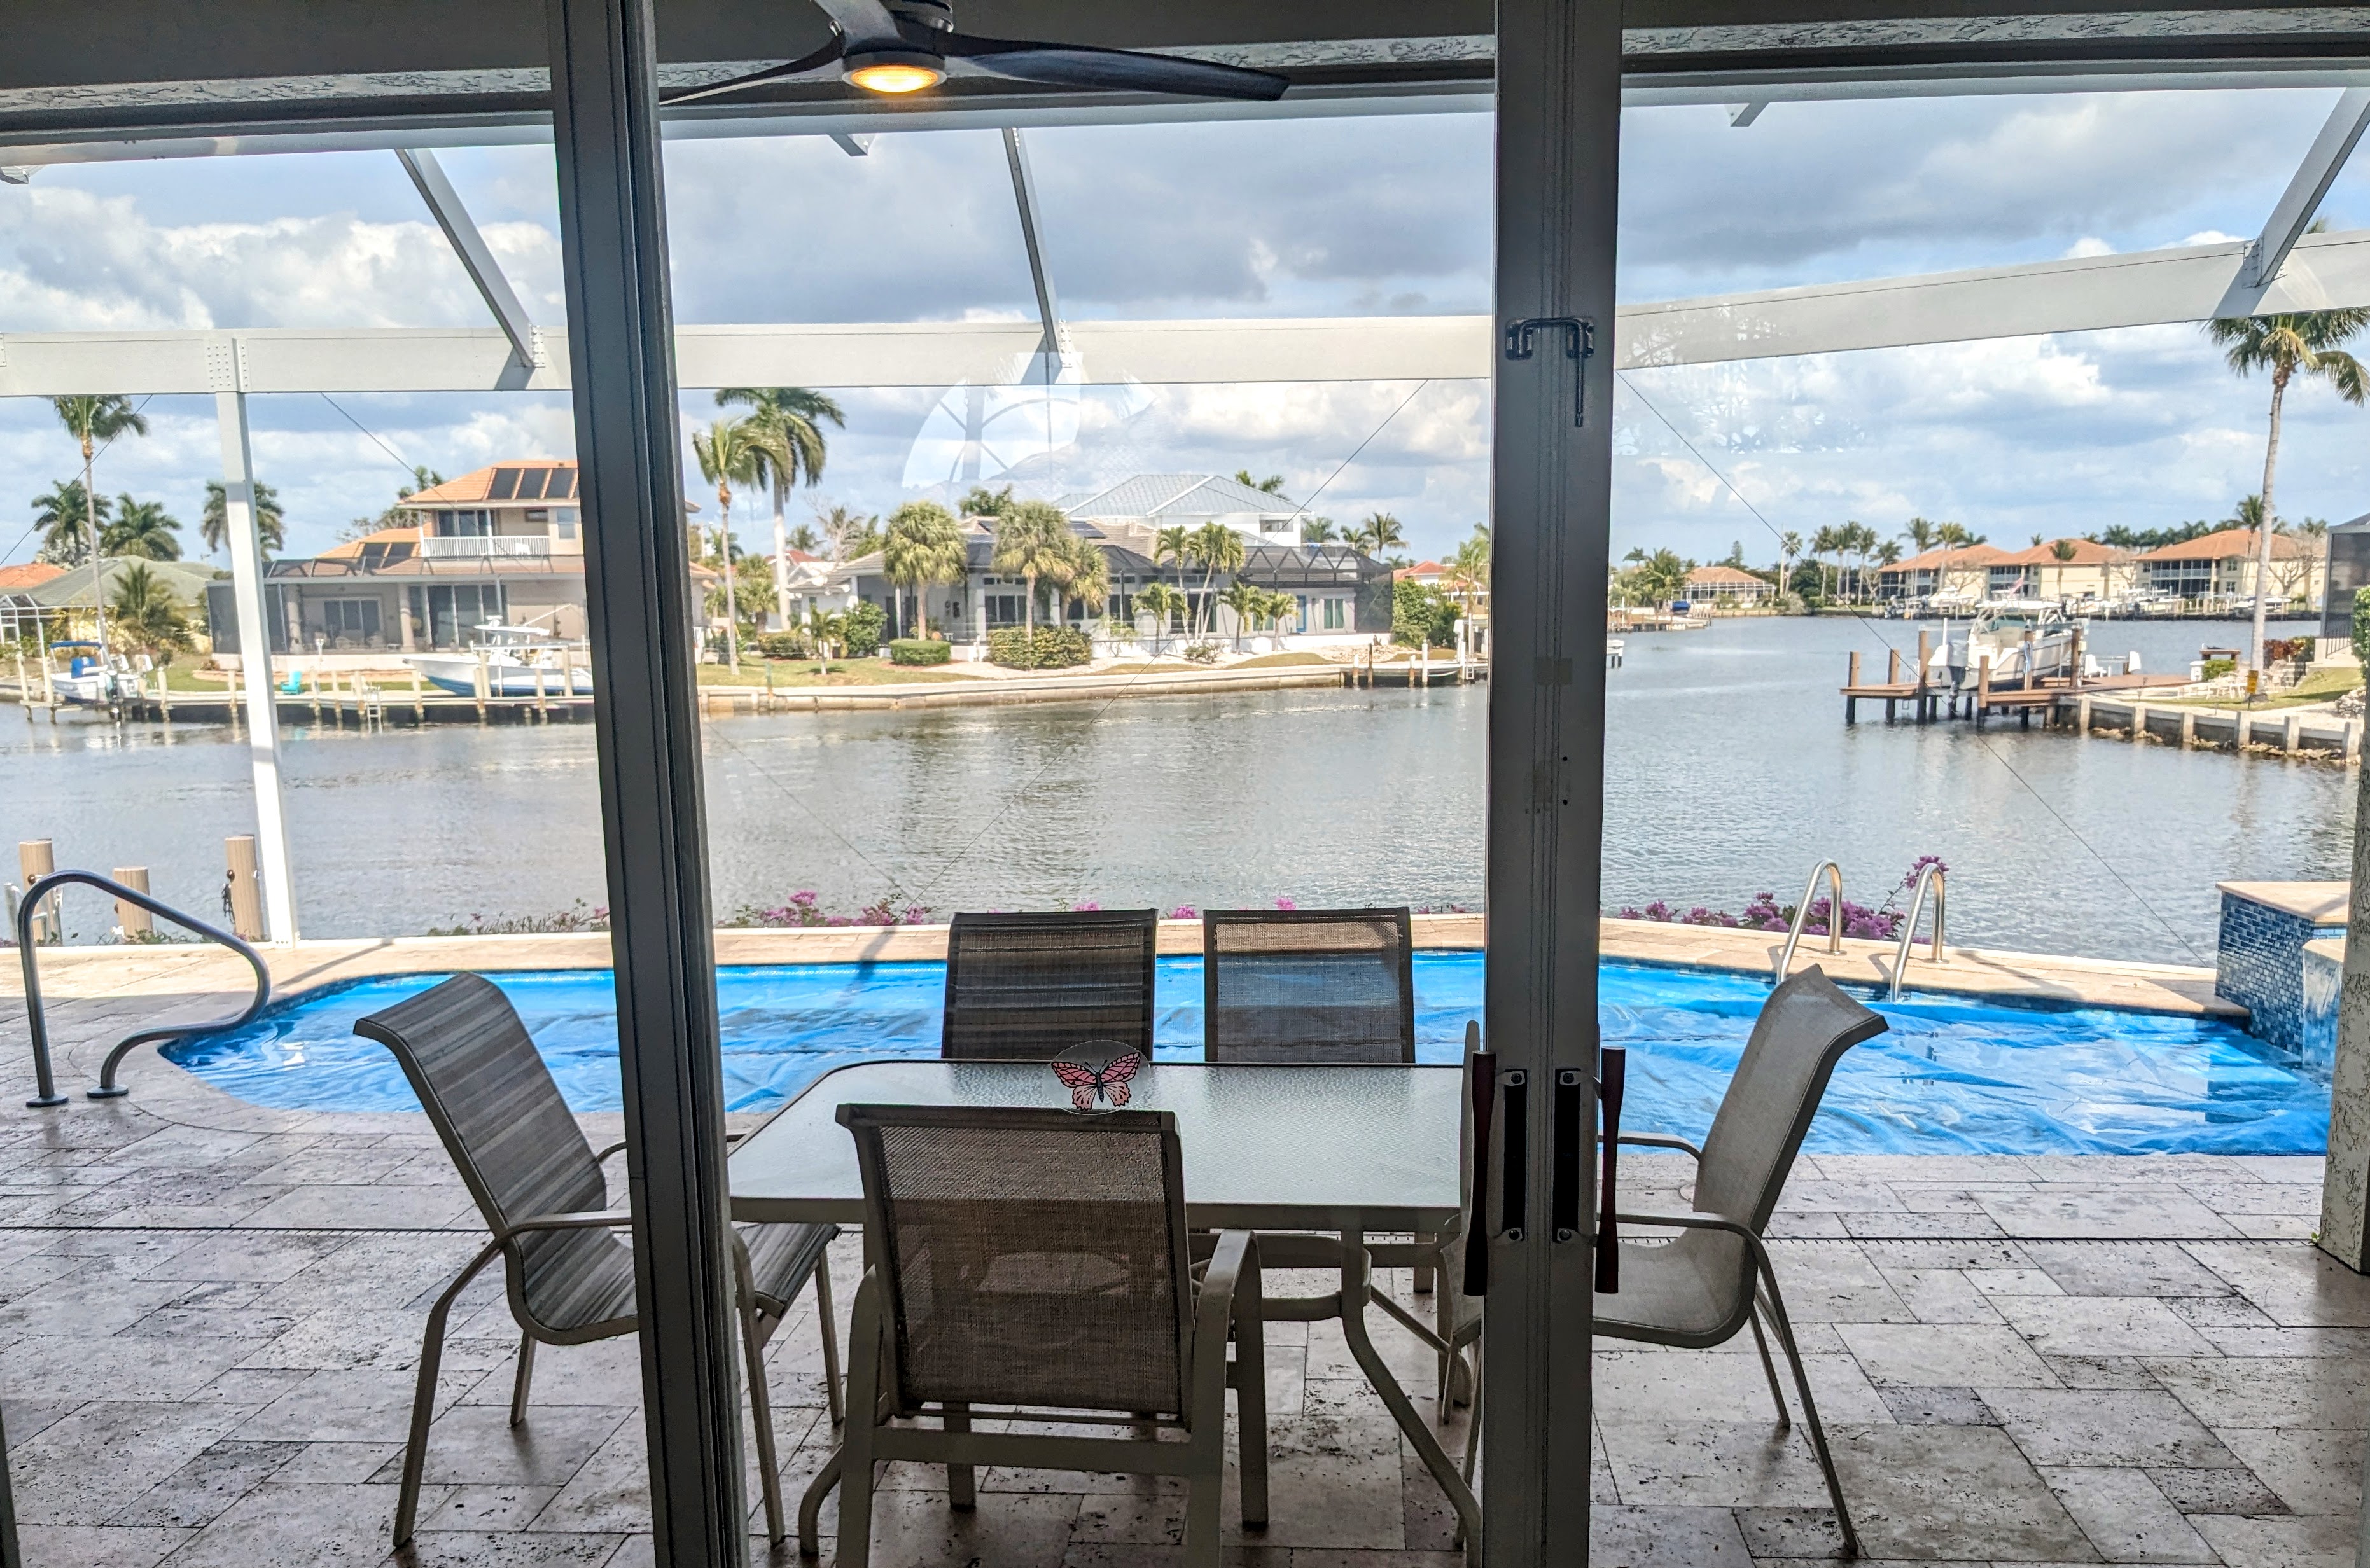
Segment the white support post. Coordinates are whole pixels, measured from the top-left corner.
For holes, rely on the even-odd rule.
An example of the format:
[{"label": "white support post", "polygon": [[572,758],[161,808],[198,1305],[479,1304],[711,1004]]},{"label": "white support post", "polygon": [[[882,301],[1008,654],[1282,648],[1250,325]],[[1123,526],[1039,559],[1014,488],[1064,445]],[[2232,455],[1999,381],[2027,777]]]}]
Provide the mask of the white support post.
[{"label": "white support post", "polygon": [[285,945],[296,941],[296,919],[280,761],[270,628],[266,624],[260,543],[253,498],[254,475],[245,393],[225,390],[215,395],[224,471],[225,517],[240,649],[243,704],[247,713],[258,827],[258,842],[267,932],[271,943]]}]

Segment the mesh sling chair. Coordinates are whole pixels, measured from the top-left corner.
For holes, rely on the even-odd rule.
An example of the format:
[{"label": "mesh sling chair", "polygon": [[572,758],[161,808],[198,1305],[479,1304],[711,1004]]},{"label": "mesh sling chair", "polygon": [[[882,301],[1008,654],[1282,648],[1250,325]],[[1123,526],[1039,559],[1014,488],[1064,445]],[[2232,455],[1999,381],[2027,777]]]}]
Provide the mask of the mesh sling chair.
[{"label": "mesh sling chair", "polygon": [[[522,1333],[510,1417],[512,1426],[524,1422],[536,1344],[574,1345],[635,1333],[637,1326],[632,1247],[616,1230],[630,1224],[629,1214],[609,1211],[602,1163],[624,1145],[594,1153],[507,996],[483,978],[466,973],[355,1023],[356,1033],[387,1047],[397,1059],[476,1201],[493,1236],[434,1303],[427,1320],[394,1530],[397,1548],[412,1538],[446,1322],[459,1292],[497,1255],[504,1259],[509,1307]],[[839,1420],[838,1370],[825,1257],[835,1226],[779,1224],[742,1227],[736,1232],[733,1261],[752,1407],[771,1538],[786,1538],[762,1350],[809,1279],[814,1281],[832,1417]]]},{"label": "mesh sling chair", "polygon": [[[976,1464],[1184,1476],[1189,1484],[1184,1559],[1191,1568],[1217,1568],[1227,1387],[1237,1391],[1243,1526],[1263,1528],[1267,1505],[1263,1364],[1257,1246],[1248,1231],[1225,1231],[1198,1285],[1189,1263],[1180,1150],[1171,1113],[1128,1110],[1085,1116],[1059,1109],[849,1104],[836,1114],[854,1137],[864,1192],[868,1268],[853,1306],[847,1420],[839,1454],[839,1565],[858,1568],[868,1561],[875,1461],[902,1459],[947,1465],[950,1504],[971,1506]],[[972,1429],[976,1416],[1005,1425],[1107,1423],[1134,1435],[1097,1437]],[[831,1482],[829,1470],[809,1489],[810,1503]],[[936,1416],[937,1427],[888,1424]]]},{"label": "mesh sling chair", "polygon": [[941,1055],[946,1059],[1051,1059],[1088,1042],[1113,1042],[1150,1061],[1153,1050],[1156,911],[1144,910],[954,915],[949,933]]},{"label": "mesh sling chair", "polygon": [[1847,1050],[1886,1031],[1886,1020],[1853,1000],[1813,967],[1787,979],[1766,1001],[1701,1149],[1679,1138],[1623,1132],[1618,1143],[1679,1150],[1697,1162],[1692,1213],[1617,1213],[1618,1224],[1679,1229],[1674,1240],[1618,1242],[1619,1291],[1593,1299],[1596,1335],[1685,1348],[1717,1347],[1749,1325],[1753,1332],[1782,1430],[1791,1423],[1763,1327],[1765,1318],[1783,1347],[1848,1556],[1858,1556],[1859,1547],[1763,1235],[1835,1065]]}]

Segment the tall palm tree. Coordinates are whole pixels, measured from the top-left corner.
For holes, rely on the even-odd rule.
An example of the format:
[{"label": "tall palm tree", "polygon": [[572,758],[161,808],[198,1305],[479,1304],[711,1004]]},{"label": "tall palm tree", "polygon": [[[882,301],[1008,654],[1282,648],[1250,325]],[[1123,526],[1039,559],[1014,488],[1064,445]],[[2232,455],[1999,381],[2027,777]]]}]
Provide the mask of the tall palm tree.
[{"label": "tall palm tree", "polygon": [[877,515],[861,514],[840,503],[825,508],[818,504],[815,508],[815,516],[834,563],[856,558],[880,547],[880,521]]},{"label": "tall palm tree", "polygon": [[1159,529],[1156,537],[1153,559],[1156,569],[1165,561],[1174,560],[1179,566],[1178,585],[1181,592],[1184,581],[1184,568],[1190,547],[1191,530],[1180,525],[1172,525]]},{"label": "tall palm tree", "polygon": [[52,406],[62,424],[78,441],[82,456],[86,543],[92,555],[94,606],[98,641],[104,648],[106,639],[104,597],[98,592],[100,544],[94,484],[95,457],[98,447],[127,434],[147,435],[148,423],[128,398],[121,395],[79,395],[52,397]]},{"label": "tall palm tree", "polygon": [[1214,520],[1193,531],[1190,545],[1194,558],[1203,568],[1203,580],[1196,624],[1198,627],[1202,616],[1209,616],[1209,624],[1214,625],[1214,610],[1210,589],[1218,571],[1234,572],[1239,570],[1246,558],[1246,548],[1242,533]]},{"label": "tall palm tree", "polygon": [[102,527],[110,520],[112,503],[103,496],[92,501],[78,479],[56,482],[48,492],[32,499],[35,512],[32,525],[41,535],[39,559],[65,567],[83,564],[90,551],[86,541],[86,521],[94,506]]},{"label": "tall palm tree", "polygon": [[178,560],[181,553],[178,532],[181,524],[166,511],[161,503],[138,501],[128,493],[118,497],[115,521],[101,531],[101,548],[104,555],[140,556],[154,560]]},{"label": "tall palm tree", "polygon": [[1936,541],[1937,525],[1920,516],[1912,516],[1903,532],[1903,536],[1910,542],[1916,553],[1922,554],[1932,546]]},{"label": "tall palm tree", "polygon": [[1263,480],[1255,480],[1248,469],[1240,469],[1234,476],[1237,482],[1248,488],[1271,495],[1280,495],[1284,482],[1283,476],[1277,475],[1271,475]]},{"label": "tall palm tree", "polygon": [[974,485],[959,504],[961,515],[967,517],[1001,517],[1017,503],[1013,486],[1007,485],[994,492],[981,485]]},{"label": "tall palm tree", "polygon": [[1037,585],[1041,578],[1060,577],[1068,564],[1074,537],[1064,515],[1048,502],[1034,500],[1015,503],[996,522],[991,566],[999,574],[1022,577],[1027,586],[1025,611],[1027,628],[1033,634]]},{"label": "tall palm tree", "polygon": [[946,508],[934,501],[914,500],[902,505],[890,516],[883,540],[883,575],[894,588],[914,589],[918,630],[927,635],[926,588],[936,583],[962,581],[968,571],[968,553],[959,522]]},{"label": "tall palm tree", "polygon": [[[2360,406],[2370,396],[2370,375],[2362,361],[2340,347],[2370,326],[2370,308],[2347,308],[2304,313],[2215,319],[2206,326],[2212,340],[2225,347],[2227,366],[2242,377],[2259,370],[2269,372],[2272,383],[2268,436],[2261,497],[2265,516],[2275,516],[2274,484],[2284,394],[2291,381],[2299,374],[2327,382],[2345,402]],[[2249,668],[2261,670],[2272,556],[2272,529],[2258,527],[2255,607],[2249,651]]]},{"label": "tall palm tree", "polygon": [[1838,531],[1832,525],[1817,530],[1810,543],[1810,553],[1819,563],[1820,595],[1823,601],[1828,598],[1826,557],[1831,555],[1840,555]]},{"label": "tall palm tree", "polygon": [[1404,544],[1405,540],[1400,521],[1392,514],[1377,511],[1367,518],[1363,523],[1351,532],[1349,542],[1363,554],[1379,557],[1385,550]]},{"label": "tall palm tree", "polygon": [[[267,555],[284,546],[284,516],[273,487],[259,479],[253,483],[252,510],[262,554]],[[200,533],[210,553],[223,549],[228,537],[226,490],[223,480],[209,480],[200,522]]]},{"label": "tall palm tree", "polygon": [[1059,570],[1050,578],[1060,599],[1057,618],[1066,623],[1070,602],[1076,601],[1089,615],[1100,614],[1109,601],[1110,584],[1108,557],[1102,547],[1064,528],[1069,539]]},{"label": "tall palm tree", "polygon": [[779,454],[778,438],[749,418],[719,418],[707,430],[693,432],[693,447],[703,478],[716,486],[719,508],[719,544],[724,583],[729,664],[737,672],[739,645],[735,578],[731,517],[734,484],[752,485],[759,482],[768,456]]},{"label": "tall palm tree", "polygon": [[1235,640],[1237,650],[1240,651],[1241,635],[1267,612],[1270,591],[1237,577],[1219,597],[1220,601],[1235,612],[1237,619]]},{"label": "tall palm tree", "polygon": [[188,623],[180,605],[166,584],[144,560],[129,566],[119,578],[112,599],[119,635],[152,656],[188,645]]},{"label": "tall palm tree", "polygon": [[1158,630],[1156,635],[1166,636],[1170,630],[1175,618],[1189,609],[1189,602],[1181,591],[1164,582],[1156,580],[1146,585],[1133,597],[1134,612],[1156,616]]},{"label": "tall palm tree", "polygon": [[828,448],[821,426],[826,422],[844,429],[845,415],[839,405],[825,394],[800,387],[719,388],[715,396],[719,406],[748,406],[748,421],[777,439],[768,443],[759,462],[760,481],[769,485],[773,501],[775,585],[777,615],[786,627],[788,621],[787,542],[784,512],[788,492],[801,480],[811,488],[821,481]]},{"label": "tall palm tree", "polygon": [[1792,562],[1802,553],[1802,541],[1798,532],[1788,531],[1780,533],[1778,541],[1781,553],[1780,592],[1792,592]]},{"label": "tall palm tree", "polygon": [[1340,536],[1336,524],[1329,518],[1316,517],[1303,520],[1300,526],[1300,541],[1303,544],[1315,545],[1339,542]]}]

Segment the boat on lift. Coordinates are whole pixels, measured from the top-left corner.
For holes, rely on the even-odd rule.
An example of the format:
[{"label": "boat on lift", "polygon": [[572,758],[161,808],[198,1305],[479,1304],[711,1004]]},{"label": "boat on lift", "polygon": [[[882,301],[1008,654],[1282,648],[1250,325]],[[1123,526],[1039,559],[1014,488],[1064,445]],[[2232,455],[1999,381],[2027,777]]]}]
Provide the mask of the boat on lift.
[{"label": "boat on lift", "polygon": [[107,707],[122,697],[136,693],[138,681],[121,655],[109,655],[96,642],[68,641],[49,645],[49,655],[65,654],[69,662],[65,672],[49,674],[50,685],[61,701],[72,705]]},{"label": "boat on lift", "polygon": [[449,652],[404,655],[404,661],[437,688],[461,696],[477,697],[481,670],[488,697],[581,696],[593,693],[592,675],[581,646],[569,644],[540,628],[489,621],[477,626],[470,647]]},{"label": "boat on lift", "polygon": [[2061,603],[2035,600],[2001,599],[1985,601],[1965,630],[1946,639],[1950,682],[1963,692],[1977,688],[1986,663],[1993,686],[2023,686],[2032,680],[2072,677],[2073,660],[2085,623],[2069,616]]}]

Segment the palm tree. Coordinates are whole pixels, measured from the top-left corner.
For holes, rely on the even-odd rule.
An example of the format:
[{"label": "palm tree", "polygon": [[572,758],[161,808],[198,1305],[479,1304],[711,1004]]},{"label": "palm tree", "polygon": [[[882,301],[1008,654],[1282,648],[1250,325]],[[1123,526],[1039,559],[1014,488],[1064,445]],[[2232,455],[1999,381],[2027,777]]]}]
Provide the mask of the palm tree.
[{"label": "palm tree", "polygon": [[54,483],[50,491],[32,499],[35,513],[32,525],[42,536],[38,559],[63,567],[81,565],[90,553],[85,536],[86,519],[94,509],[102,526],[111,518],[112,502],[102,497],[91,501],[78,479]]},{"label": "palm tree", "polygon": [[1349,543],[1361,553],[1372,556],[1380,556],[1385,550],[1405,544],[1401,524],[1394,515],[1379,511],[1371,515],[1349,535]]},{"label": "palm tree", "polygon": [[[273,487],[259,480],[254,481],[251,509],[262,554],[268,555],[284,544],[284,517]],[[200,533],[210,553],[223,549],[228,537],[226,490],[223,480],[209,480],[206,486],[206,494],[200,522]]]},{"label": "palm tree", "polygon": [[720,388],[715,395],[719,406],[743,406],[752,409],[747,421],[774,437],[759,458],[760,481],[769,484],[774,505],[775,584],[777,614],[786,626],[788,619],[787,543],[784,511],[788,493],[801,478],[811,487],[819,483],[826,459],[826,441],[820,426],[824,422],[845,429],[845,415],[839,405],[825,394],[800,387],[748,388]]},{"label": "palm tree", "polygon": [[739,638],[731,513],[734,483],[754,484],[771,470],[766,460],[781,461],[777,438],[750,418],[719,418],[707,430],[693,432],[693,447],[703,478],[716,486],[719,507],[719,548],[723,570],[729,664],[737,670]]},{"label": "palm tree", "polygon": [[1059,570],[1049,578],[1060,597],[1058,619],[1066,622],[1070,603],[1076,601],[1089,615],[1099,614],[1108,603],[1110,585],[1108,556],[1102,547],[1065,528],[1068,542]]},{"label": "palm tree", "polygon": [[902,505],[890,516],[883,542],[883,575],[894,588],[914,589],[918,627],[922,635],[927,635],[926,588],[936,583],[962,581],[968,570],[968,553],[960,524],[946,508],[934,501],[914,500]]},{"label": "palm tree", "polygon": [[1069,560],[1074,536],[1064,515],[1049,503],[1032,500],[1014,503],[995,523],[992,568],[999,574],[1022,577],[1027,586],[1025,614],[1027,628],[1033,634],[1037,583],[1041,578],[1061,576]]},{"label": "palm tree", "polygon": [[1240,651],[1241,633],[1266,611],[1270,591],[1237,577],[1220,597],[1220,601],[1234,612],[1237,617],[1235,641],[1237,651]]},{"label": "palm tree", "polygon": [[1936,525],[1934,537],[1937,544],[1946,549],[1967,547],[1979,541],[1962,525],[1954,521],[1946,521]]},{"label": "palm tree", "polygon": [[166,512],[161,503],[139,501],[127,493],[118,497],[115,521],[101,531],[101,550],[104,555],[140,556],[154,560],[178,560],[181,554],[178,534],[180,523]]},{"label": "palm tree", "polygon": [[188,646],[188,627],[181,607],[163,579],[143,560],[127,567],[118,580],[112,600],[119,635],[152,656]]},{"label": "palm tree", "polygon": [[1792,561],[1801,554],[1802,543],[1799,532],[1790,531],[1780,533],[1778,541],[1781,552],[1780,591],[1790,593],[1792,589]]},{"label": "palm tree", "polygon": [[[2274,485],[2284,394],[2290,382],[2298,374],[2323,380],[2346,402],[2359,406],[2370,397],[2370,377],[2362,361],[2340,347],[2370,326],[2370,309],[2357,307],[2302,313],[2214,319],[2206,327],[2212,340],[2225,347],[2227,365],[2241,377],[2259,370],[2270,372],[2272,385],[2268,436],[2261,496],[2264,514],[2275,517]],[[2255,615],[2249,650],[2249,667],[2261,670],[2272,555],[2270,527],[2258,527]]]},{"label": "palm tree", "polygon": [[817,549],[820,540],[814,528],[809,524],[801,524],[788,532],[787,543],[789,548],[800,553],[811,555]]},{"label": "palm tree", "polygon": [[959,504],[961,515],[966,517],[1001,517],[1016,503],[1013,486],[1007,485],[1000,490],[991,491],[984,486],[974,485]]},{"label": "palm tree", "polygon": [[1169,632],[1174,619],[1191,607],[1181,590],[1156,580],[1148,584],[1133,596],[1133,610],[1138,613],[1152,615],[1156,618],[1158,635],[1164,636]]},{"label": "palm tree", "polygon": [[85,520],[86,543],[93,557],[94,604],[98,638],[103,648],[106,641],[105,610],[97,588],[102,566],[96,497],[93,490],[95,458],[98,447],[127,434],[147,435],[149,425],[128,398],[121,395],[75,395],[51,398],[61,423],[79,442],[83,463],[82,481],[86,504]]},{"label": "palm tree", "polygon": [[1172,525],[1159,530],[1156,537],[1153,559],[1156,570],[1163,561],[1174,560],[1179,566],[1179,586],[1181,591],[1184,578],[1184,567],[1189,551],[1191,531],[1181,525]]},{"label": "palm tree", "polygon": [[1272,621],[1279,634],[1287,634],[1287,625],[1296,624],[1299,602],[1294,595],[1281,590],[1269,590],[1260,612],[1263,619]]},{"label": "palm tree", "polygon": [[1810,553],[1819,563],[1820,597],[1824,601],[1829,597],[1825,557],[1831,555],[1840,555],[1838,531],[1831,526],[1818,529],[1810,543]]},{"label": "palm tree", "polygon": [[1336,524],[1329,518],[1317,517],[1303,520],[1300,528],[1300,542],[1304,544],[1314,545],[1336,543],[1340,537]]},{"label": "palm tree", "polygon": [[1920,516],[1912,516],[1902,533],[1906,538],[1920,555],[1933,546],[1937,536],[1937,525]]},{"label": "palm tree", "polygon": [[1230,573],[1239,570],[1246,559],[1246,548],[1242,534],[1223,523],[1213,521],[1193,531],[1190,545],[1193,557],[1203,569],[1203,581],[1195,624],[1198,628],[1202,615],[1208,615],[1214,625],[1214,612],[1211,591],[1215,574],[1223,570]]},{"label": "palm tree", "polygon": [[1254,480],[1248,469],[1240,469],[1234,476],[1238,483],[1248,488],[1272,495],[1280,495],[1284,482],[1281,475],[1271,475],[1263,480]]},{"label": "palm tree", "polygon": [[877,515],[860,514],[845,505],[835,504],[826,508],[816,505],[815,516],[834,563],[859,557],[880,547],[880,520]]}]

